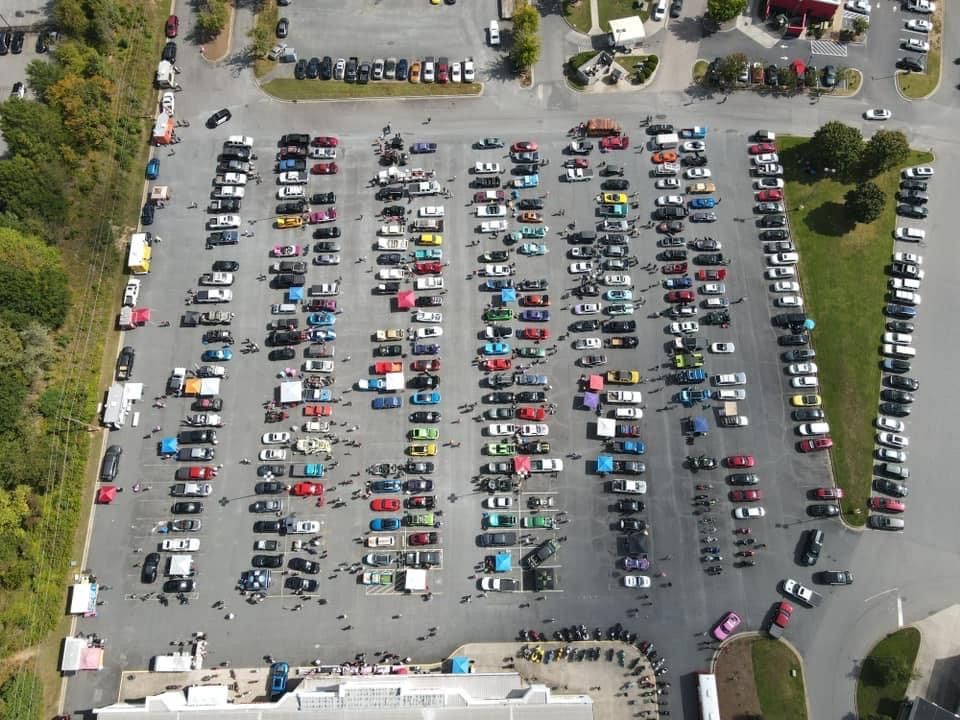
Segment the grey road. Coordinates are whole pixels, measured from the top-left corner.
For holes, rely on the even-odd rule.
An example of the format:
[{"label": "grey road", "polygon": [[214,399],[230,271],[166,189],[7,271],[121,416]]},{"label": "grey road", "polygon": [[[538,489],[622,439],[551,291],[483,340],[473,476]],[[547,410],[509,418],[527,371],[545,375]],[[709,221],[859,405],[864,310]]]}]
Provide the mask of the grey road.
[{"label": "grey road", "polygon": [[[142,667],[171,642],[202,628],[211,637],[210,663],[257,664],[266,653],[299,662],[350,657],[358,651],[390,650],[422,660],[444,654],[465,640],[512,638],[520,627],[544,627],[545,618],[605,627],[640,607],[630,625],[657,644],[684,685],[684,714],[695,714],[691,672],[705,668],[710,656],[690,641],[729,608],[741,611],[749,628],[761,627],[783,577],[810,578],[794,561],[801,530],[813,525],[804,515],[804,491],[826,482],[825,457],[797,455],[786,403],[789,396],[769,319],[771,312],[755,228],[741,219],[752,216],[745,135],[758,124],[782,132],[808,133],[830,118],[858,124],[861,111],[883,96],[883,85],[869,82],[858,98],[843,102],[733,95],[725,102],[679,88],[621,98],[570,94],[553,75],[529,92],[496,80],[481,99],[377,103],[297,104],[278,103],[260,94],[245,72],[231,79],[231,63],[212,67],[184,52],[184,91],[178,95],[178,115],[191,121],[172,157],[161,150],[161,180],[173,186],[176,202],[160,212],[154,231],[164,237],[143,295],[157,318],[176,320],[186,292],[214,258],[239,259],[234,336],[260,338],[280,293],[255,280],[273,243],[303,240],[300,231],[269,230],[274,188],[269,167],[275,141],[285,131],[340,136],[342,174],[311,180],[310,191],[335,190],[342,221],[343,263],[337,268],[310,270],[311,283],[343,276],[342,315],[338,316],[336,421],[358,426],[363,448],[336,447],[338,466],[328,483],[354,481],[329,493],[349,499],[371,462],[400,460],[408,427],[389,411],[370,411],[368,394],[344,392],[354,380],[368,375],[370,331],[410,324],[371,294],[370,264],[354,261],[367,254],[378,224],[368,179],[377,168],[370,143],[387,121],[409,141],[436,140],[441,151],[423,160],[449,188],[444,251],[448,292],[444,315],[441,442],[458,441],[459,447],[441,447],[436,476],[443,509],[443,568],[433,573],[430,602],[386,592],[369,594],[336,564],[357,562],[370,513],[364,500],[349,500],[339,509],[294,499],[299,517],[322,520],[324,549],[318,604],[273,593],[266,603],[251,607],[232,589],[240,571],[249,567],[253,471],[237,461],[255,454],[263,425],[260,405],[275,388],[278,366],[262,354],[234,357],[224,392],[226,421],[216,453],[225,466],[203,516],[197,595],[187,606],[125,599],[143,591],[135,565],[159,538],[150,529],[169,516],[166,488],[174,468],[156,457],[155,438],[143,437],[155,423],[171,433],[185,413],[186,400],[169,400],[165,409],[145,409],[139,427],[117,431],[109,440],[125,447],[121,486],[140,481],[154,488],[97,511],[88,564],[112,588],[98,618],[81,621],[78,629],[110,637],[107,671],[69,681],[67,710],[95,707],[115,698],[119,667]],[[672,388],[644,381],[651,545],[656,571],[666,571],[645,600],[622,588],[610,496],[585,462],[599,447],[587,432],[590,416],[575,408],[576,353],[565,343],[545,367],[560,411],[549,419],[555,454],[578,452],[557,481],[536,480],[527,491],[553,490],[571,520],[553,534],[568,537],[557,556],[561,593],[478,596],[473,567],[483,556],[472,540],[480,528],[480,498],[470,480],[482,463],[480,426],[456,408],[480,398],[479,373],[471,365],[485,297],[465,275],[478,267],[474,251],[500,247],[487,238],[474,250],[466,170],[480,154],[468,145],[480,135],[536,140],[551,163],[542,174],[551,252],[546,258],[517,259],[519,276],[548,278],[554,302],[549,329],[556,336],[570,318],[558,298],[571,284],[558,231],[563,222],[591,223],[598,184],[568,185],[557,182],[566,130],[587,117],[607,114],[623,122],[637,143],[643,138],[637,122],[648,114],[679,125],[709,125],[708,151],[718,186],[720,222],[706,230],[687,228],[687,237],[705,233],[721,239],[734,261],[727,281],[730,298],[745,296],[729,329],[707,328],[704,339],[735,341],[737,354],[708,360],[709,371],[746,371],[749,381],[744,409],[752,424],[743,430],[714,430],[693,447],[712,454],[754,454],[768,516],[754,524],[754,534],[769,546],[757,568],[733,570],[730,504],[721,498],[716,516],[726,571],[717,579],[701,573],[697,524],[690,502],[696,481],[722,486],[723,472],[697,479],[679,465],[690,450],[679,433],[682,408],[658,412]],[[949,446],[947,415],[955,394],[925,387],[911,421],[914,477],[907,531],[898,537],[856,532],[828,523],[825,567],[851,567],[858,578],[854,587],[829,590],[822,610],[801,612],[788,635],[805,656],[813,717],[834,717],[853,712],[853,666],[877,637],[903,623],[943,606],[960,585],[951,570],[955,542],[947,482],[924,488],[949,473],[941,450]],[[232,250],[203,251],[205,214],[186,205],[206,198],[219,144],[227,134],[253,134],[265,183],[249,187],[242,214],[256,235]],[[938,158],[928,237],[936,238],[946,215],[946,190],[953,185],[950,87],[925,104],[887,103],[916,146],[937,148]],[[197,330],[148,327],[127,336],[138,351],[136,376],[157,394],[172,366],[197,363],[201,349]],[[933,358],[933,325],[939,350],[952,346],[953,324],[946,318],[925,319],[952,306],[947,296],[954,247],[929,242],[923,320],[918,331],[920,378]],[[665,320],[646,316],[666,306],[653,288],[637,318],[641,343],[637,352],[610,351],[610,367],[638,369],[648,377],[662,374]],[[648,157],[631,150],[602,158],[625,162],[644,220],[655,198]],[[216,132],[203,129],[205,117],[221,106],[231,107],[235,118]],[[653,259],[655,236],[646,230],[631,244],[642,265]],[[638,290],[663,278],[633,268]],[[238,616],[232,622],[211,605],[220,599]],[[242,10],[237,27],[250,21]]]}]

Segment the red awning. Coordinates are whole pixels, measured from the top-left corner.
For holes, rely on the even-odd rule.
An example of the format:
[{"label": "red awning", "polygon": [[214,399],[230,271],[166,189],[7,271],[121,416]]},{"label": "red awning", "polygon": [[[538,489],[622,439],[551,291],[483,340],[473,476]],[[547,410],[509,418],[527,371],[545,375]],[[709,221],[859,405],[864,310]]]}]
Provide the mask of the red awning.
[{"label": "red awning", "polygon": [[589,376],[588,381],[588,389],[594,391],[602,391],[604,386],[604,381],[602,376],[594,374]]},{"label": "red awning", "polygon": [[117,487],[112,485],[105,485],[98,489],[96,501],[100,504],[110,504],[116,498],[117,492]]},{"label": "red awning", "polygon": [[396,301],[398,309],[405,310],[412,309],[415,305],[415,293],[411,290],[405,290],[398,293]]}]

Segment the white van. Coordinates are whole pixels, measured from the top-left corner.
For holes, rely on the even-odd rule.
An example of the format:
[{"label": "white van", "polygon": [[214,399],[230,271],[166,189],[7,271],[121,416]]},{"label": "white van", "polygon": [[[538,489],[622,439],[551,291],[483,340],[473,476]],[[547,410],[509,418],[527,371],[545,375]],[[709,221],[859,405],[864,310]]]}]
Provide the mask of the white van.
[{"label": "white van", "polygon": [[899,240],[909,242],[924,242],[926,233],[924,229],[909,227],[897,227],[894,233],[894,237]]},{"label": "white van", "polygon": [[297,311],[297,305],[294,303],[276,303],[271,305],[271,313],[274,315],[280,315],[295,314]]},{"label": "white van", "polygon": [[903,289],[894,289],[891,293],[891,298],[893,302],[911,306],[919,305],[922,301],[922,297],[918,293]]},{"label": "white van", "polygon": [[726,386],[745,385],[747,380],[746,374],[742,372],[732,373],[714,375],[712,379],[713,384],[717,386]]},{"label": "white van", "polygon": [[882,353],[886,356],[898,358],[908,359],[916,357],[917,352],[915,347],[907,345],[893,344],[882,344]]},{"label": "white van", "polygon": [[655,144],[658,150],[671,149],[676,149],[679,145],[680,139],[678,134],[674,133],[659,134],[655,138]]},{"label": "white van", "polygon": [[498,22],[495,20],[490,20],[488,31],[489,33],[489,42],[491,46],[500,46],[500,31]]},{"label": "white van", "polygon": [[807,436],[814,435],[828,435],[830,432],[829,424],[825,422],[814,422],[812,423],[805,423],[798,426],[797,429],[798,434]]}]

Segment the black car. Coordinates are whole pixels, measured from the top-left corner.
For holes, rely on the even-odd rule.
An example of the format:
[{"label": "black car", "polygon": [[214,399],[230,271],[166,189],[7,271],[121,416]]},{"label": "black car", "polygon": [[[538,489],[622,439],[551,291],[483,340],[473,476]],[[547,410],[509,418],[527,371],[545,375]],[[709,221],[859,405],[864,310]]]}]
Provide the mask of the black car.
[{"label": "black car", "polygon": [[812,517],[834,517],[840,515],[840,508],[834,504],[821,503],[808,506],[807,511],[808,515]]},{"label": "black car", "polygon": [[199,514],[203,512],[203,503],[192,501],[176,502],[171,507],[171,512],[174,514]]},{"label": "black car", "polygon": [[165,45],[162,51],[162,59],[173,64],[176,62],[177,52],[177,46],[176,42],[170,41],[165,44]]},{"label": "black car", "polygon": [[620,178],[604,180],[601,185],[601,189],[607,191],[624,191],[629,189],[630,184],[629,180]]},{"label": "black car", "polygon": [[298,80],[302,80],[306,78],[307,70],[307,59],[301,59],[296,62],[294,69],[294,77]]},{"label": "black car", "polygon": [[158,571],[161,560],[160,554],[156,552],[150,552],[144,559],[141,569],[141,582],[148,584],[154,583],[158,576]]},{"label": "black car", "polygon": [[918,312],[917,308],[909,306],[892,303],[885,304],[884,312],[886,315],[893,318],[910,320],[916,318]]},{"label": "black car", "polygon": [[512,404],[516,402],[515,393],[508,391],[497,391],[486,394],[482,397],[484,403],[489,403]]},{"label": "black car", "polygon": [[785,227],[787,222],[786,216],[781,214],[773,214],[771,215],[765,215],[759,219],[759,225],[762,227]]},{"label": "black car", "polygon": [[670,6],[670,17],[675,19],[680,17],[682,13],[683,5],[683,0],[673,0]]},{"label": "black car", "polygon": [[409,414],[409,421],[416,423],[435,423],[441,421],[441,413],[436,411],[417,411]]},{"label": "black car", "polygon": [[592,246],[582,246],[584,247],[574,246],[576,247],[569,248],[567,252],[567,257],[571,259],[590,259],[598,256],[597,250]]},{"label": "black car", "polygon": [[235,342],[231,332],[229,330],[221,329],[213,329],[205,332],[202,337],[203,344],[220,343],[231,345]]},{"label": "black car", "polygon": [[803,362],[813,360],[816,356],[816,351],[812,349],[801,349],[797,350],[792,350],[782,353],[782,360],[785,362]]},{"label": "black car", "polygon": [[277,38],[284,38],[288,37],[289,29],[289,23],[288,19],[284,17],[279,19],[276,26],[276,34]]},{"label": "black car", "polygon": [[255,492],[258,494],[279,494],[284,493],[287,489],[286,485],[280,482],[274,481],[263,481],[255,484]]},{"label": "black car", "polygon": [[925,61],[920,57],[903,57],[897,61],[896,66],[901,69],[916,72],[925,72]]},{"label": "black car", "polygon": [[819,573],[819,582],[829,585],[848,585],[853,584],[853,576],[852,572],[845,570],[832,570]]},{"label": "black car", "polygon": [[672,220],[686,217],[689,213],[688,209],[684,207],[672,206],[667,206],[665,207],[657,207],[653,214],[654,218],[658,220]]},{"label": "black car", "polygon": [[669,134],[674,132],[674,125],[667,123],[656,123],[647,126],[646,133],[649,135]]},{"label": "black car", "polygon": [[239,262],[230,260],[222,260],[216,261],[212,264],[212,272],[235,272],[239,270],[240,266]]},{"label": "black car", "polygon": [[764,81],[767,86],[775,87],[779,85],[779,70],[778,66],[771,64],[765,68],[764,75]]},{"label": "black car", "polygon": [[294,557],[288,562],[288,567],[293,570],[309,574],[318,574],[320,570],[319,563],[299,557]]},{"label": "black car", "polygon": [[326,204],[331,205],[336,202],[336,193],[332,191],[317,193],[312,194],[310,200],[311,204]]},{"label": "black car", "polygon": [[899,186],[901,190],[915,190],[925,192],[928,188],[928,183],[925,181],[914,179],[904,179],[900,181]]},{"label": "black car", "polygon": [[516,400],[519,403],[540,403],[546,401],[546,393],[542,391],[524,391],[517,393]]},{"label": "black car", "polygon": [[929,195],[920,190],[910,190],[902,189],[897,192],[896,197],[898,201],[915,205],[922,205],[929,202]]},{"label": "black car", "polygon": [[190,578],[184,578],[180,579],[170,579],[163,583],[163,592],[175,594],[182,593],[192,592],[195,590],[196,584],[194,580]]},{"label": "black car", "polygon": [[605,333],[628,333],[636,331],[637,323],[633,320],[608,320],[603,323],[602,331]]},{"label": "black car", "polygon": [[881,392],[881,398],[883,401],[905,405],[912,404],[914,401],[914,397],[911,393],[907,391],[888,388],[884,388]]},{"label": "black car", "polygon": [[352,83],[357,81],[359,63],[358,58],[352,57],[347,60],[344,73],[344,81]]},{"label": "black car", "polygon": [[616,473],[631,475],[636,475],[645,473],[646,469],[645,463],[637,461],[623,461],[615,460],[613,463],[613,472]]},{"label": "black car", "polygon": [[540,210],[544,208],[544,200],[537,198],[525,198],[520,200],[519,207],[522,210]]},{"label": "black car", "polygon": [[782,335],[778,337],[778,343],[782,346],[801,346],[809,344],[809,335],[805,333],[797,333],[795,334]]},{"label": "black car", "polygon": [[216,431],[211,429],[199,429],[195,430],[190,430],[182,431],[177,434],[177,439],[179,444],[217,444],[218,440]]},{"label": "black car", "polygon": [[406,194],[404,187],[394,186],[388,186],[377,190],[376,197],[378,200],[387,202],[401,200]]},{"label": "black car", "polygon": [[25,32],[17,30],[13,34],[13,38],[11,44],[11,54],[18,54],[22,53],[25,36]]},{"label": "black car", "polygon": [[801,408],[792,411],[791,415],[793,420],[799,422],[810,422],[823,420],[825,416],[824,410],[817,408]]},{"label": "black car", "polygon": [[517,534],[514,532],[505,532],[503,533],[487,533],[476,536],[476,544],[481,547],[502,547],[515,545],[517,541]]},{"label": "black car", "polygon": [[410,387],[416,389],[432,389],[438,387],[440,383],[440,379],[438,376],[430,375],[418,375],[410,379],[409,383]]},{"label": "black car", "polygon": [[403,351],[403,347],[398,344],[392,344],[388,345],[382,345],[374,348],[373,355],[379,357],[396,357],[402,355]]},{"label": "black car", "polygon": [[873,483],[873,489],[891,496],[901,498],[907,496],[908,492],[908,488],[906,484],[885,478],[874,478]]},{"label": "black car", "polygon": [[317,591],[319,585],[317,580],[295,576],[286,579],[284,584],[286,588],[296,593],[309,593]]},{"label": "black car", "polygon": [[[896,206],[896,213],[900,216],[917,219],[922,219],[927,217],[928,213],[928,209],[922,205],[914,204],[901,203]],[[911,202],[916,202],[912,200]]]},{"label": "black car", "polygon": [[49,48],[49,31],[44,30],[39,33],[36,42],[36,51],[39,55],[47,52]]},{"label": "black car", "polygon": [[155,206],[150,202],[146,202],[143,206],[141,214],[141,224],[145,226],[152,225],[155,217]]},{"label": "black car", "polygon": [[12,34],[8,31],[0,31],[0,55],[4,55],[8,54],[10,46]]},{"label": "black car", "polygon": [[[613,246],[625,246],[629,244],[629,238],[625,235],[621,233],[609,233],[604,235],[600,238],[600,242],[602,245]],[[682,237],[680,240],[681,244],[683,243]]]},{"label": "black car", "polygon": [[296,353],[291,347],[285,347],[272,350],[268,353],[268,359],[272,361],[283,361],[295,359]]},{"label": "black car", "polygon": [[210,210],[219,213],[224,212],[236,212],[240,210],[242,202],[240,198],[218,198],[216,201],[216,206],[215,210]]},{"label": "black car", "polygon": [[432,492],[434,485],[433,481],[429,480],[415,479],[404,481],[404,492],[411,493],[419,493]]},{"label": "black car", "polygon": [[728,476],[727,480],[731,485],[740,486],[756,486],[759,482],[758,474],[753,473],[735,473]]},{"label": "black car", "polygon": [[821,83],[826,87],[835,87],[837,83],[837,71],[835,66],[831,65],[826,65],[822,73]]},{"label": "black car", "polygon": [[399,253],[384,253],[377,256],[376,262],[381,265],[397,265],[404,261],[404,256]]},{"label": "black car", "polygon": [[599,285],[592,283],[586,283],[575,288],[573,292],[578,298],[593,297],[598,297],[600,293]]},{"label": "black car", "polygon": [[888,387],[913,392],[919,390],[919,382],[915,379],[910,377],[899,375],[889,375],[884,378],[884,382]]},{"label": "black car", "polygon": [[341,247],[339,243],[334,241],[322,241],[314,244],[314,252],[319,253],[335,253],[340,251]]},{"label": "black car", "polygon": [[805,544],[803,552],[801,556],[801,563],[807,566],[811,566],[815,565],[822,551],[825,537],[823,530],[819,529],[812,529],[807,531]]},{"label": "black car", "polygon": [[495,407],[489,409],[484,412],[484,417],[491,420],[504,420],[513,418],[515,413],[513,409],[508,407]]},{"label": "black car", "polygon": [[360,84],[366,84],[369,82],[371,73],[371,65],[367,62],[363,62],[359,67],[357,77],[357,82]]},{"label": "black car", "polygon": [[283,554],[271,555],[258,554],[253,556],[251,562],[252,567],[257,568],[278,568],[282,567],[284,558]]},{"label": "black car", "polygon": [[335,226],[325,227],[316,229],[313,234],[313,239],[326,239],[337,238],[341,236],[341,232],[339,228]]},{"label": "black car", "polygon": [[206,122],[206,126],[210,129],[216,128],[230,120],[233,116],[229,109],[224,108],[217,111],[210,116]]},{"label": "black car", "polygon": [[206,245],[208,249],[217,246],[235,245],[239,243],[239,231],[231,230],[213,232],[206,238]]},{"label": "black car", "polygon": [[113,482],[118,475],[120,458],[124,450],[118,445],[112,445],[107,448],[101,465],[100,478],[100,482]]},{"label": "black car", "polygon": [[594,319],[588,320],[581,320],[573,322],[569,327],[570,330],[574,332],[588,332],[597,330],[600,326],[599,320]]},{"label": "black car", "polygon": [[297,214],[301,213],[306,209],[307,205],[306,201],[301,199],[301,200],[286,202],[276,205],[276,214],[280,215]]},{"label": "black car", "polygon": [[324,80],[332,80],[334,67],[332,58],[329,56],[324,56],[320,64],[320,78]]},{"label": "black car", "polygon": [[133,347],[125,345],[119,353],[116,364],[116,376],[117,380],[125,381],[130,379],[133,370],[135,358],[135,351]]},{"label": "black car", "polygon": [[885,402],[880,404],[879,409],[882,414],[897,417],[908,417],[911,413],[911,407],[908,405],[903,405],[892,402]]},{"label": "black car", "polygon": [[627,499],[622,499],[617,501],[616,506],[616,511],[624,513],[633,513],[644,512],[645,506],[643,502],[637,500]]},{"label": "black car", "polygon": [[881,367],[885,372],[896,373],[903,373],[910,372],[911,368],[911,363],[908,361],[900,359],[889,358],[882,360]]},{"label": "black car", "polygon": [[407,473],[420,475],[431,474],[435,471],[435,465],[433,462],[423,461],[417,461],[409,460],[404,467]]},{"label": "black car", "polygon": [[639,339],[634,336],[616,336],[614,337],[604,338],[604,347],[609,348],[615,348],[632,349],[637,347],[639,343]]},{"label": "black car", "polygon": [[497,175],[485,175],[483,176],[474,177],[471,182],[472,186],[476,188],[499,188],[501,185],[501,178]]},{"label": "black car", "polygon": [[256,533],[277,533],[281,532],[282,525],[280,521],[274,520],[260,520],[253,523],[253,531]]},{"label": "black car", "polygon": [[785,241],[789,239],[790,235],[789,231],[787,229],[780,228],[776,229],[768,229],[760,232],[759,237],[761,241]]},{"label": "black car", "polygon": [[305,274],[284,273],[275,276],[273,281],[274,287],[281,288],[302,287],[305,283]]},{"label": "black car", "polygon": [[705,166],[708,162],[708,158],[705,154],[697,153],[695,154],[686,154],[681,160],[681,165],[688,167],[700,167]]}]

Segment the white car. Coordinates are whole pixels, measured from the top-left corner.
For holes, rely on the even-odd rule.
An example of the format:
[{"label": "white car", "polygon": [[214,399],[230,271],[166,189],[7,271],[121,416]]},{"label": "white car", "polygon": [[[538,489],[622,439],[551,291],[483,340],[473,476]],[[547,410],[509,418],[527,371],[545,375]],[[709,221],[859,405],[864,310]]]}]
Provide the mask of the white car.
[{"label": "white car", "polygon": [[704,152],[706,149],[705,143],[700,140],[690,140],[683,143],[680,148],[682,152]]},{"label": "white car", "polygon": [[864,112],[864,118],[868,120],[885,121],[892,118],[892,113],[890,110],[882,108],[873,108]]},{"label": "white car", "polygon": [[923,19],[913,19],[906,21],[905,25],[907,29],[915,32],[928,33],[933,32],[933,24],[931,21]]},{"label": "white car", "polygon": [[418,217],[444,217],[444,206],[426,206],[418,209]]},{"label": "white car", "polygon": [[306,180],[306,176],[298,171],[286,171],[278,174],[278,184],[285,185],[298,185],[303,184]]},{"label": "white car", "polygon": [[511,275],[511,269],[509,265],[495,264],[488,264],[484,266],[484,274],[488,277],[503,277]]},{"label": "white car", "polygon": [[782,280],[774,283],[771,287],[771,291],[777,293],[792,293],[799,292],[800,286],[798,282],[789,280]]},{"label": "white car", "polygon": [[907,462],[908,458],[908,454],[906,451],[884,447],[876,448],[876,454],[877,458],[884,461],[903,464]]},{"label": "white car", "polygon": [[458,83],[462,83],[462,70],[460,62],[455,62],[450,65],[450,82]]},{"label": "white car", "polygon": [[682,206],[684,203],[684,197],[677,195],[670,195],[662,196],[664,195],[657,197],[656,204],[658,206]]},{"label": "white car", "polygon": [[757,519],[765,517],[766,512],[764,508],[759,506],[748,507],[739,507],[734,510],[734,515],[735,519]]},{"label": "white car", "polygon": [[443,335],[443,328],[439,327],[422,327],[415,330],[414,337],[418,339],[436,338]]},{"label": "white car", "polygon": [[915,166],[901,170],[901,177],[907,179],[925,179],[933,177],[935,173],[933,168],[928,166]]},{"label": "white car", "polygon": [[441,323],[443,319],[443,316],[441,312],[429,311],[421,311],[416,312],[414,316],[414,321],[426,323]]},{"label": "white car", "polygon": [[520,435],[526,437],[530,437],[545,436],[549,435],[549,426],[544,423],[529,423],[520,425]]},{"label": "white car", "polygon": [[917,38],[909,38],[901,42],[901,45],[904,49],[921,53],[928,53],[930,48],[930,44],[928,41]]},{"label": "white car", "polygon": [[476,208],[475,213],[477,217],[488,218],[505,217],[507,213],[507,209],[505,205],[495,204],[480,205]]},{"label": "white car", "polygon": [[791,375],[816,375],[818,372],[818,366],[812,362],[804,362],[802,363],[795,363],[788,365],[787,371]]},{"label": "white car", "polygon": [[495,495],[484,500],[483,506],[489,509],[505,509],[513,507],[513,498],[509,496],[499,496]]},{"label": "white car", "polygon": [[615,219],[605,218],[603,221],[602,227],[604,231],[623,232],[629,231],[631,229],[632,221],[621,219]]},{"label": "white car", "polygon": [[516,424],[508,423],[499,423],[495,424],[487,425],[486,434],[491,437],[510,436],[516,434],[519,428]]},{"label": "white car", "polygon": [[377,279],[386,280],[401,280],[405,277],[406,271],[401,268],[385,268],[377,271]]},{"label": "white car", "polygon": [[783,189],[785,186],[784,180],[781,178],[768,177],[755,180],[753,184],[755,190],[779,189]]},{"label": "white car", "polygon": [[602,281],[605,286],[628,286],[632,284],[631,276],[626,274],[608,274],[603,276]]},{"label": "white car", "polygon": [[337,155],[337,147],[311,147],[309,153],[309,157],[313,159],[332,160],[336,159]]},{"label": "white car", "polygon": [[701,167],[688,168],[684,173],[684,177],[688,179],[703,179],[712,177],[712,173],[710,169]]},{"label": "white car", "polygon": [[892,418],[887,416],[879,415],[876,419],[876,426],[881,430],[888,431],[894,433],[902,433],[905,428],[905,423],[898,419]]},{"label": "white car", "polygon": [[795,265],[799,260],[799,255],[795,252],[786,252],[767,256],[767,263],[772,266]]},{"label": "white car", "polygon": [[731,342],[718,342],[716,343],[712,343],[709,347],[710,352],[717,354],[731,354],[735,352],[735,345]]},{"label": "white car", "polygon": [[639,391],[613,390],[608,390],[606,394],[606,399],[608,403],[617,404],[638,405],[642,403],[642,393]]},{"label": "white car", "polygon": [[673,335],[691,335],[699,332],[699,325],[697,321],[683,321],[681,322],[674,322],[670,324],[669,329]]},{"label": "white car", "polygon": [[918,266],[923,264],[924,258],[922,255],[908,252],[896,252],[892,254],[893,261],[898,262],[910,263]]},{"label": "white car", "polygon": [[906,345],[911,345],[913,340],[912,335],[902,333],[890,332],[883,333],[883,343]]},{"label": "white car", "polygon": [[200,540],[195,538],[172,538],[170,539],[164,539],[161,544],[161,549],[165,551],[180,552],[191,552],[199,550],[200,544]]},{"label": "white car", "polygon": [[303,371],[308,372],[323,373],[328,374],[333,373],[335,369],[335,361],[327,359],[323,360],[314,360],[306,360],[303,365]]},{"label": "white car", "polygon": [[726,291],[725,283],[707,283],[700,287],[700,292],[705,295],[723,295]]},{"label": "white car", "polygon": [[753,165],[762,165],[779,163],[779,157],[777,153],[762,153],[752,157]]},{"label": "white car", "polygon": [[786,308],[802,308],[804,304],[803,298],[799,295],[789,294],[774,298],[773,304],[775,307]]},{"label": "white car", "polygon": [[890,432],[882,431],[877,433],[876,437],[879,444],[898,449],[902,449],[909,446],[909,438],[906,436]]},{"label": "white car", "polygon": [[713,296],[704,300],[702,304],[705,308],[710,309],[724,308],[729,307],[730,303],[726,298]]},{"label": "white car", "polygon": [[463,63],[463,82],[471,83],[475,81],[475,64],[472,58],[467,58]]},{"label": "white car", "polygon": [[655,187],[658,189],[677,189],[680,187],[680,183],[678,179],[673,177],[669,177],[665,178],[661,178],[655,182]]},{"label": "white car", "polygon": [[261,450],[258,455],[258,459],[261,461],[285,461],[287,458],[287,450],[282,448],[272,448]]},{"label": "white car", "polygon": [[765,275],[767,279],[772,279],[791,278],[796,276],[796,271],[794,267],[790,266],[781,266],[779,267],[773,267],[766,270]]},{"label": "white car", "polygon": [[589,262],[577,262],[569,264],[568,271],[571,274],[586,274],[593,271],[593,263]]},{"label": "white car", "polygon": [[232,229],[240,227],[242,221],[239,215],[229,214],[231,215],[218,215],[211,218],[207,224],[208,229],[216,230],[221,229]]},{"label": "white car", "polygon": [[925,239],[926,233],[924,229],[907,227],[897,227],[894,233],[895,239],[907,242],[923,242]]},{"label": "white car", "polygon": [[651,587],[651,579],[649,576],[639,575],[625,575],[623,581],[626,588],[647,588]]},{"label": "white car", "polygon": [[600,349],[602,346],[602,341],[596,337],[588,337],[586,338],[582,338],[575,340],[574,349],[579,350],[587,350]]},{"label": "white car", "polygon": [[596,303],[581,303],[574,306],[572,309],[573,314],[580,315],[588,315],[599,314],[601,309],[600,305]]},{"label": "white car", "polygon": [[870,3],[865,0],[847,0],[844,5],[847,10],[856,13],[869,15],[872,10]]},{"label": "white car", "polygon": [[818,380],[816,376],[811,376],[801,376],[792,378],[790,382],[791,387],[800,389],[811,388],[816,388],[818,385]]},{"label": "white car", "polygon": [[624,407],[614,409],[614,419],[642,419],[643,415],[642,409],[634,407]]},{"label": "white car", "polygon": [[261,443],[267,445],[283,444],[288,443],[291,439],[291,433],[284,431],[272,432],[264,433],[261,438]]},{"label": "white car", "polygon": [[276,194],[277,199],[282,201],[285,200],[301,199],[305,198],[305,188],[301,185],[288,185],[279,188]]},{"label": "white car", "polygon": [[474,174],[482,175],[487,174],[498,174],[502,172],[502,167],[499,163],[491,162],[481,162],[477,161],[474,166]]},{"label": "white car", "polygon": [[935,12],[936,8],[936,3],[929,0],[907,0],[907,9],[914,12],[925,14],[931,14]]}]

